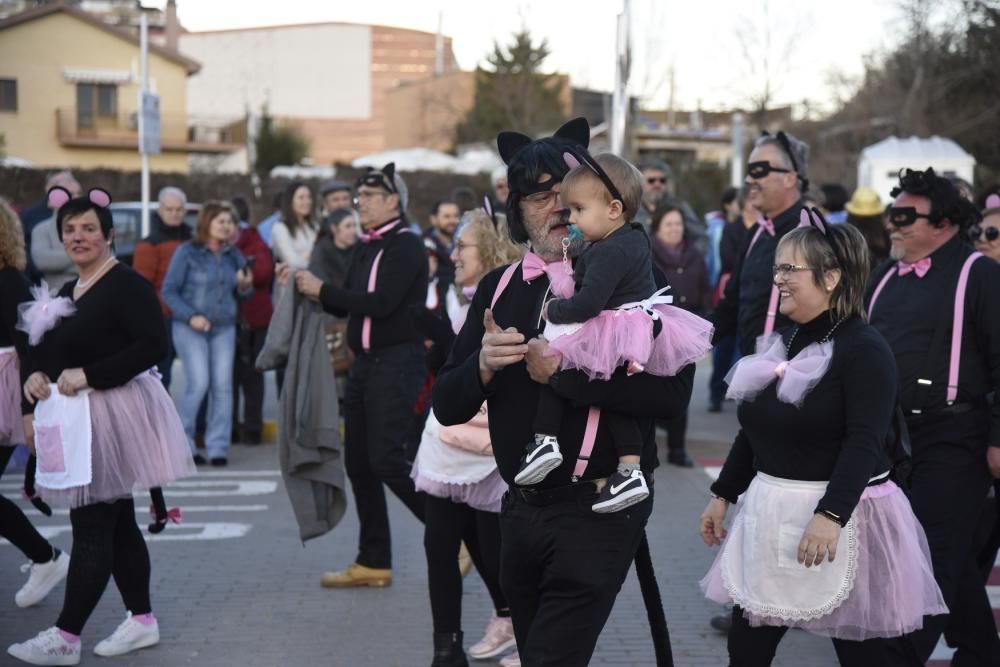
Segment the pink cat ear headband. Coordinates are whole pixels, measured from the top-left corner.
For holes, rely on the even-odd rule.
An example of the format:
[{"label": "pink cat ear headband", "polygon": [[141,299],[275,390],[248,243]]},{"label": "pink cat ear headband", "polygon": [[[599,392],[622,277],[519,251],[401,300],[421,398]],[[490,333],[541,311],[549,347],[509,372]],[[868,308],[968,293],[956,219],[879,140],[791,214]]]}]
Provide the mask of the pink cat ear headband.
[{"label": "pink cat ear headband", "polygon": [[813,207],[809,209],[803,207],[800,213],[800,220],[799,227],[808,227],[812,226],[816,228],[826,237],[827,231],[826,222],[821,213],[817,208]]},{"label": "pink cat ear headband", "polygon": [[[47,203],[50,208],[57,210],[67,203],[72,197],[68,190],[60,186],[54,186],[47,192]],[[100,188],[90,188],[87,194],[89,201],[99,207],[106,208],[111,202],[111,197],[108,192]]]},{"label": "pink cat ear headband", "polygon": [[989,211],[995,209],[1000,209],[1000,194],[991,194],[986,198],[984,210]]}]

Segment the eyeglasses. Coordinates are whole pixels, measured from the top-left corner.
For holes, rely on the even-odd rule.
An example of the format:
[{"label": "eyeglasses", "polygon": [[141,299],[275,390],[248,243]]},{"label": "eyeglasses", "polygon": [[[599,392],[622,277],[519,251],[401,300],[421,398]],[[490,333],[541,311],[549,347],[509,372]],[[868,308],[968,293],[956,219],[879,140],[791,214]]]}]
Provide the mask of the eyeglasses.
[{"label": "eyeglasses", "polygon": [[919,214],[914,207],[889,207],[887,215],[887,219],[890,224],[897,228],[913,225],[918,219],[923,218],[930,221],[930,215]]},{"label": "eyeglasses", "polygon": [[376,197],[387,197],[390,193],[383,191],[359,191],[353,199],[353,203],[356,207],[361,201],[366,201]]},{"label": "eyeglasses", "polygon": [[783,264],[775,265],[772,268],[773,277],[775,281],[787,281],[797,271],[813,270],[812,267],[805,266],[787,263]]},{"label": "eyeglasses", "polygon": [[666,184],[668,179],[665,177],[647,177],[646,180],[647,184],[652,185],[659,183],[660,184]]},{"label": "eyeglasses", "polygon": [[792,170],[772,166],[768,161],[758,161],[756,162],[752,162],[747,165],[747,173],[752,179],[759,180],[765,178],[772,172],[783,173],[790,173]]},{"label": "eyeglasses", "polygon": [[544,208],[551,204],[559,196],[558,192],[551,190],[536,193],[523,197],[524,203],[529,207],[536,210]]},{"label": "eyeglasses", "polygon": [[992,227],[981,228],[978,224],[969,230],[969,236],[971,240],[976,241],[984,240],[987,242],[992,242],[1000,238],[1000,228]]},{"label": "eyeglasses", "polygon": [[454,243],[454,250],[459,253],[461,253],[465,250],[471,248],[479,248],[478,244],[465,243],[461,242]]}]

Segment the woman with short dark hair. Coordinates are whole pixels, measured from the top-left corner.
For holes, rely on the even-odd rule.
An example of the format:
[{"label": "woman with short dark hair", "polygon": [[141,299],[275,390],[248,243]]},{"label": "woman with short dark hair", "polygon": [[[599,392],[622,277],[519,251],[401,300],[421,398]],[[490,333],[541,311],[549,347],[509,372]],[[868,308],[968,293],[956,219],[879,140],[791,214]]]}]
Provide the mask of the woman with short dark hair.
[{"label": "woman with short dark hair", "polygon": [[[787,233],[778,244],[773,279],[780,292],[780,310],[794,325],[758,343],[757,353],[743,358],[730,373],[728,397],[738,399],[741,428],[717,481],[711,486],[713,497],[700,518],[700,534],[707,545],[724,545],[702,585],[707,597],[719,603],[734,603],[729,642],[730,665],[768,666],[784,633],[792,627],[831,637],[842,666],[867,667],[884,663],[884,638],[901,636],[922,627],[924,616],[948,613],[932,572],[926,537],[903,492],[889,477],[894,459],[887,446],[893,434],[897,379],[894,355],[882,337],[866,323],[861,301],[868,272],[868,251],[862,235],[850,225],[826,225],[815,209],[802,215],[805,226]],[[728,507],[741,500],[728,534],[723,526]]]},{"label": "woman with short dark hair", "polygon": [[180,411],[195,463],[204,464],[206,459],[196,452],[194,437],[198,409],[207,392],[211,390],[210,410],[206,420],[205,446],[208,458],[213,466],[225,466],[232,435],[233,386],[233,370],[235,350],[235,329],[239,299],[249,296],[253,290],[253,275],[244,258],[231,242],[236,226],[233,210],[227,203],[212,201],[204,203],[199,213],[192,240],[181,245],[173,255],[162,289],[162,296],[173,317],[173,339],[185,371],[185,388],[180,403]]}]

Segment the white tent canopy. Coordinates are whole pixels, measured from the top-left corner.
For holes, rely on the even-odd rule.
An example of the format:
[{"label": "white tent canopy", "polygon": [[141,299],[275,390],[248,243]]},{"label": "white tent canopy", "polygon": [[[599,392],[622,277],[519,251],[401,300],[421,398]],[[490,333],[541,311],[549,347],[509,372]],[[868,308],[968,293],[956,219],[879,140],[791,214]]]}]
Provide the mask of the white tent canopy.
[{"label": "white tent canopy", "polygon": [[934,136],[928,138],[911,137],[904,139],[891,137],[863,149],[858,164],[858,186],[872,187],[885,202],[891,190],[898,182],[898,174],[901,168],[922,169],[933,167],[936,172],[945,176],[957,176],[972,183],[975,164],[975,158],[950,139]]},{"label": "white tent canopy", "polygon": [[406,148],[389,150],[357,158],[351,163],[354,168],[369,167],[380,168],[393,161],[398,172],[409,172],[422,170],[464,174],[473,174],[491,171],[502,163],[494,151],[486,149],[478,149],[470,150],[457,157],[426,148]]}]

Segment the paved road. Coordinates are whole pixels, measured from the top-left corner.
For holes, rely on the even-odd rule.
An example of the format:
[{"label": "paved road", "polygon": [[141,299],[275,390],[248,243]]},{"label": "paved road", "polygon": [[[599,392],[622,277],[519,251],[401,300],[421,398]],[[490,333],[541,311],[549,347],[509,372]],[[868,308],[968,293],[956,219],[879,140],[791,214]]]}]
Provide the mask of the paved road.
[{"label": "paved road", "polygon": [[[318,586],[320,571],[350,563],[356,545],[357,523],[352,510],[333,533],[302,546],[276,468],[274,445],[233,446],[230,468],[220,473],[210,469],[166,491],[169,505],[181,504],[186,521],[149,540],[153,569],[153,604],[161,625],[162,643],[157,647],[115,661],[94,657],[88,651],[120,622],[125,614],[115,588],[110,586],[84,632],[85,652],[82,665],[247,667],[302,666],[417,666],[430,664],[432,633],[420,526],[393,497],[390,501],[395,557],[394,585],[388,589],[330,591]],[[656,474],[656,509],[649,525],[649,538],[666,607],[678,667],[726,665],[725,639],[707,626],[708,618],[720,610],[701,596],[697,583],[715,555],[696,536],[696,521],[708,497],[708,479],[703,469],[683,470],[664,465]],[[593,664],[648,666],[654,664],[641,598],[634,575],[630,575],[599,644]],[[0,647],[25,638],[54,623],[61,602],[62,586],[35,608],[18,610],[12,596],[24,579],[17,569],[23,558],[11,545],[0,545]],[[731,413],[707,416],[703,389],[694,396],[690,431],[692,456],[710,459],[724,454],[736,423]],[[775,666],[827,667],[837,665],[828,641],[793,631],[782,645]],[[490,598],[474,573],[466,581],[462,615],[469,645],[476,640],[489,615]],[[66,514],[47,519],[30,509],[28,514],[62,549],[72,547]],[[15,478],[0,481],[0,492],[14,498]],[[706,374],[700,371],[697,383],[703,388]]]}]

